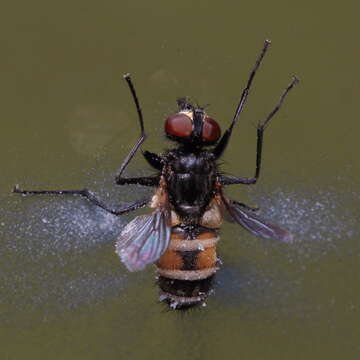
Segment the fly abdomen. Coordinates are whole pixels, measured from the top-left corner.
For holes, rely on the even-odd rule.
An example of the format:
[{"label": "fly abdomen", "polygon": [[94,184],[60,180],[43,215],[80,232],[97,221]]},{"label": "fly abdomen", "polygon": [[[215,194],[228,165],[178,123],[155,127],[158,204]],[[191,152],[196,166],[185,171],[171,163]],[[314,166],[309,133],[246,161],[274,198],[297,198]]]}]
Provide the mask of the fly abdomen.
[{"label": "fly abdomen", "polygon": [[158,282],[161,292],[161,299],[167,301],[171,306],[176,308],[194,305],[204,300],[211,289],[211,280],[213,276],[218,269],[218,262],[216,252],[216,243],[220,240],[216,231],[199,227],[189,230],[185,230],[175,226],[172,231],[170,245],[166,251],[157,262],[157,270],[159,275]]}]

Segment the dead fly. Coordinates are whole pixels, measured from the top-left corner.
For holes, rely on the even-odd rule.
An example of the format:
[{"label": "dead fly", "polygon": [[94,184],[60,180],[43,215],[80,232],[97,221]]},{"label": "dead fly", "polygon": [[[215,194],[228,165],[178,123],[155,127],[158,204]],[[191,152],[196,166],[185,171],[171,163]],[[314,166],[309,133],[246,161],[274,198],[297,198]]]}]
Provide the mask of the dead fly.
[{"label": "dead fly", "polygon": [[298,81],[295,77],[283,92],[278,103],[265,120],[258,123],[257,131],[256,169],[253,177],[226,176],[221,173],[218,162],[227,147],[234,128],[242,111],[255,75],[270,44],[267,40],[264,45],[242,93],[230,126],[222,136],[219,124],[207,114],[203,108],[195,106],[186,97],[178,99],[178,112],[165,120],[165,133],[168,138],[176,143],[177,147],[166,151],[160,155],[147,151],[143,152],[145,159],[157,172],[156,176],[125,178],[122,174],[146,138],[142,112],[135,89],[128,73],[124,77],[130,89],[137,111],[141,132],[140,137],[123,162],[117,174],[115,182],[119,185],[137,184],[156,188],[153,198],[144,198],[118,208],[110,208],[87,189],[77,190],[23,190],[17,185],[14,189],[14,193],[30,194],[80,195],[86,198],[92,203],[115,215],[122,215],[147,205],[154,210],[151,215],[141,215],[134,218],[123,230],[116,241],[116,252],[130,271],[142,270],[149,264],[156,264],[161,295],[161,300],[165,300],[174,308],[186,307],[202,302],[211,289],[211,283],[219,264],[216,252],[216,246],[219,239],[219,229],[222,223],[224,213],[255,236],[287,242],[292,241],[292,234],[262,219],[256,214],[256,210],[240,202],[228,198],[223,192],[223,186],[238,184],[255,184],[259,178],[261,167],[263,135],[270,121],[279,109],[288,93]]}]

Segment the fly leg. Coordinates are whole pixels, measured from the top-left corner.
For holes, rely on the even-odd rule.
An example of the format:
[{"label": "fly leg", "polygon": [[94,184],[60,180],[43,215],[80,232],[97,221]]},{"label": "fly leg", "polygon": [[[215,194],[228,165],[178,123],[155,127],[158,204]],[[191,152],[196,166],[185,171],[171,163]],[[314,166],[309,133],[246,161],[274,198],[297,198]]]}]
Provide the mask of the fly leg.
[{"label": "fly leg", "polygon": [[152,167],[161,172],[163,167],[162,157],[154,153],[148,151],[144,151],[143,154],[143,155],[146,160]]},{"label": "fly leg", "polygon": [[146,137],[142,112],[134,86],[131,79],[130,74],[125,74],[124,77],[128,85],[135,103],[139,121],[140,125],[140,132],[141,130],[140,136],[138,140],[126,157],[120,167],[115,178],[115,184],[124,184],[127,182],[121,182],[126,180],[121,177],[121,176],[129,163],[143,142],[145,141]]},{"label": "fly leg", "polygon": [[257,128],[257,137],[256,160],[256,168],[254,177],[246,178],[248,177],[224,176],[220,176],[220,182],[222,185],[241,184],[255,184],[257,181],[260,175],[262,157],[263,139],[264,132],[273,116],[278,112],[285,98],[289,92],[299,81],[295,76],[291,82],[283,92],[278,103],[272,111],[270,112],[265,120],[259,122]]},{"label": "fly leg", "polygon": [[262,50],[259,56],[256,61],[255,65],[251,72],[247,82],[246,86],[242,92],[241,96],[232,121],[230,127],[226,130],[224,134],[215,148],[214,147],[213,153],[217,160],[222,155],[226,148],[230,139],[233,129],[235,125],[238,120],[245,103],[250,90],[250,88],[256,73],[270,44],[270,40],[265,40]]},{"label": "fly leg", "polygon": [[[117,173],[115,180],[115,183],[119,185],[132,184],[137,184],[145,186],[158,186],[159,182],[159,176],[147,177],[140,177],[128,178],[122,177],[123,172],[143,142],[145,141],[146,137],[142,112],[135,89],[131,79],[130,74],[125,74],[124,79],[126,80],[134,100],[136,106],[140,127],[141,132],[138,140],[126,157]],[[153,153],[146,151],[142,154],[150,165],[158,170],[162,169],[161,157]]]},{"label": "fly leg", "polygon": [[152,187],[155,187],[159,185],[160,177],[158,176],[150,176],[146,177],[142,177],[124,178],[122,177],[118,179],[116,183],[119,185],[131,184],[135,184]]},{"label": "fly leg", "polygon": [[43,194],[64,195],[78,195],[84,197],[92,203],[110,213],[116,215],[121,215],[130,212],[146,205],[150,200],[149,198],[144,198],[117,208],[111,208],[109,207],[95,196],[92,192],[87,189],[75,190],[25,190],[21,189],[18,185],[15,185],[13,192],[25,195],[39,195]]},{"label": "fly leg", "polygon": [[[117,178],[116,182],[118,185],[133,184],[137,184],[145,186],[150,186],[154,187],[159,185],[160,177],[158,176],[149,176],[147,177],[141,177],[125,178],[123,177]],[[144,151],[143,154],[144,157],[150,165],[154,168],[159,171],[161,171],[163,166],[161,157],[158,155],[154,153],[152,153],[148,151]]]}]

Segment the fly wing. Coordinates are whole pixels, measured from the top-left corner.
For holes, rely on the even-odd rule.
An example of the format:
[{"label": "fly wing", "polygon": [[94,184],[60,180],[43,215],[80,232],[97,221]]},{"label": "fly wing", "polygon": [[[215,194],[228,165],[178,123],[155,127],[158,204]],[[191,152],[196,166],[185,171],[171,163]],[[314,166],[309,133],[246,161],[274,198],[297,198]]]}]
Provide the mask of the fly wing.
[{"label": "fly wing", "polygon": [[168,246],[170,241],[171,226],[169,220],[169,211],[163,208],[157,208],[152,215],[144,215],[138,216],[131,221],[123,230],[116,242],[116,252],[128,269],[130,271],[138,271],[144,269],[146,265],[153,263],[160,258]]},{"label": "fly wing", "polygon": [[293,241],[293,234],[279,227],[261,219],[259,216],[254,214],[254,211],[247,209],[247,207],[240,203],[236,201],[228,199],[223,194],[222,199],[224,206],[235,222],[239,224],[255,236],[267,239],[274,239],[289,243]]}]

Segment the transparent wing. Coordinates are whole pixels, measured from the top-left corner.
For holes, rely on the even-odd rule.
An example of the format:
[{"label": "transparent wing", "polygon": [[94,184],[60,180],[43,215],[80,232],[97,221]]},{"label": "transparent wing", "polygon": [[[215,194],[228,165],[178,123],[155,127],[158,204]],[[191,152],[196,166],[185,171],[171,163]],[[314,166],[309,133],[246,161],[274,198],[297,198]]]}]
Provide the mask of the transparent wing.
[{"label": "transparent wing", "polygon": [[227,198],[223,194],[222,198],[224,206],[235,222],[236,222],[242,226],[251,233],[256,236],[261,237],[267,239],[274,239],[289,243],[293,241],[293,234],[287,231],[282,229],[276,225],[270,223],[261,219],[259,216],[254,214],[254,211],[250,210],[245,206],[237,201],[231,200]]},{"label": "transparent wing", "polygon": [[153,263],[159,259],[169,245],[170,239],[171,226],[169,224],[169,212],[165,209],[157,208],[152,215],[144,215],[138,216],[131,221],[123,230],[116,242],[116,252],[128,269],[130,271],[135,271],[142,270],[147,265]]}]

